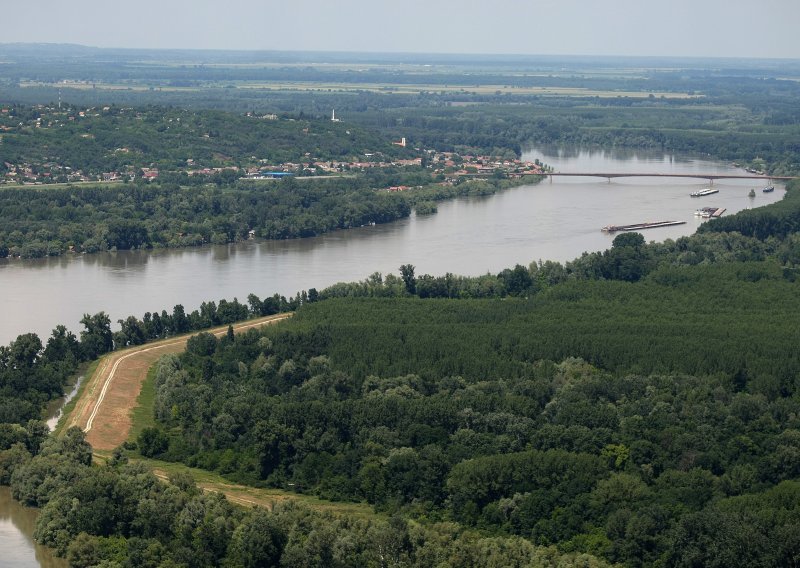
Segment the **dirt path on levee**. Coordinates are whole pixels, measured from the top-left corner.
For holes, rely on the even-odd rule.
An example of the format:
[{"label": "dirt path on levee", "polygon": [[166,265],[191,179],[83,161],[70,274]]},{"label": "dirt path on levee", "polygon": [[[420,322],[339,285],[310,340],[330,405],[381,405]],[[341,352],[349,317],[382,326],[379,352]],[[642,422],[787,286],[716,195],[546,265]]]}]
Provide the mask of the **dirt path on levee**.
[{"label": "dirt path on levee", "polygon": [[[187,341],[192,334],[153,342],[111,353],[103,357],[84,389],[74,408],[66,420],[66,427],[78,426],[86,432],[86,439],[96,451],[112,450],[127,440],[132,424],[132,412],[149,369],[164,354],[184,352]],[[232,324],[235,332],[274,323],[290,317],[292,313],[285,313]],[[204,331],[223,336],[228,331],[226,325]]]}]

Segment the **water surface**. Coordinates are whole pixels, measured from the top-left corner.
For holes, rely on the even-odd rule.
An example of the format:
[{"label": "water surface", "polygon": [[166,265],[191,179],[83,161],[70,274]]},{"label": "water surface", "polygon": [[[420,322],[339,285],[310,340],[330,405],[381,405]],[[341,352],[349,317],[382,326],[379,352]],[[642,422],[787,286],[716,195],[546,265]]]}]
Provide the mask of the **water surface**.
[{"label": "water surface", "polygon": [[0,566],[12,568],[67,568],[68,564],[64,559],[55,558],[51,549],[34,543],[32,535],[34,530],[38,510],[24,507],[12,499],[10,489],[6,487],[0,486]]},{"label": "water surface", "polygon": [[[77,333],[81,315],[105,310],[115,320],[183,304],[188,311],[197,308],[202,301],[237,297],[243,302],[251,291],[262,297],[278,292],[289,296],[303,289],[362,279],[375,271],[397,273],[400,264],[413,263],[419,273],[477,275],[540,259],[571,260],[585,251],[608,249],[614,236],[599,231],[604,225],[669,220],[688,221],[683,225],[644,231],[646,239],[660,241],[693,233],[703,221],[692,214],[699,206],[727,207],[728,214],[777,201],[785,194],[780,184],[772,194],[762,194],[759,183],[745,180],[716,181],[720,193],[703,198],[691,198],[688,193],[709,185],[704,180],[651,178],[596,179],[590,178],[557,178],[537,185],[518,187],[490,197],[458,199],[440,204],[437,215],[409,218],[390,224],[337,232],[311,239],[246,243],[193,249],[121,252],[25,261],[0,261],[0,344],[6,344],[22,332],[35,331],[45,341],[56,324],[63,323]],[[659,153],[548,148],[536,148],[526,154],[525,159],[539,159],[563,172],[745,173],[723,163]],[[12,501],[8,488],[0,487],[0,566],[63,567],[67,564],[31,542],[36,512]],[[757,187],[756,198],[747,197],[751,187]]]},{"label": "water surface", "polygon": [[[34,330],[45,341],[56,324],[62,323],[78,333],[81,315],[105,310],[114,322],[131,314],[140,317],[147,311],[168,309],[180,303],[190,312],[203,301],[236,298],[244,302],[251,292],[263,297],[277,293],[290,296],[300,290],[366,278],[374,271],[397,273],[401,264],[412,263],[419,273],[476,275],[539,259],[564,261],[576,258],[583,252],[608,248],[614,236],[600,232],[600,227],[649,221],[682,220],[688,224],[645,231],[646,239],[659,241],[693,233],[702,221],[692,214],[700,206],[726,207],[728,214],[780,200],[784,192],[780,184],[772,194],[761,194],[759,181],[723,180],[713,183],[721,192],[705,198],[689,198],[689,192],[708,186],[708,181],[674,178],[619,178],[609,182],[601,178],[557,178],[534,185],[514,188],[489,197],[458,199],[440,204],[437,215],[404,219],[390,224],[335,232],[316,238],[281,241],[255,242],[177,250],[139,251],[67,256],[49,259],[0,261],[0,344],[5,344],[21,333]],[[570,149],[535,148],[524,155],[527,160],[538,158],[560,171],[745,173],[725,163],[649,152],[611,152]],[[747,198],[750,187],[759,187],[756,198]]]}]

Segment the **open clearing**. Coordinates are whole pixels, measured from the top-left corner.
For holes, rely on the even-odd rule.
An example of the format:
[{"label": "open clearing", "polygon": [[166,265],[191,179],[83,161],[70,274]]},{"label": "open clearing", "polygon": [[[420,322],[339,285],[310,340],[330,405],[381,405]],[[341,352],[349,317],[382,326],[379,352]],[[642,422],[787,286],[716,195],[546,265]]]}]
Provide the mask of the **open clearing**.
[{"label": "open clearing", "polygon": [[338,502],[326,501],[313,496],[289,492],[278,489],[257,488],[233,483],[214,473],[180,464],[148,459],[136,459],[148,467],[160,479],[167,481],[169,476],[176,473],[184,473],[190,475],[194,480],[198,488],[204,491],[222,493],[229,501],[245,507],[262,507],[270,510],[278,503],[286,501],[296,501],[320,511],[360,518],[371,519],[382,516],[374,511],[370,505],[362,503]]},{"label": "open clearing", "polygon": [[[182,352],[191,334],[167,339],[111,353],[102,358],[95,371],[89,379],[74,408],[64,423],[65,427],[78,426],[87,433],[86,439],[95,450],[106,451],[116,448],[128,438],[132,424],[132,412],[149,368],[163,355]],[[235,332],[276,322],[288,318],[292,314],[278,314],[232,325]],[[219,335],[226,334],[228,326],[222,326],[204,331]]]}]

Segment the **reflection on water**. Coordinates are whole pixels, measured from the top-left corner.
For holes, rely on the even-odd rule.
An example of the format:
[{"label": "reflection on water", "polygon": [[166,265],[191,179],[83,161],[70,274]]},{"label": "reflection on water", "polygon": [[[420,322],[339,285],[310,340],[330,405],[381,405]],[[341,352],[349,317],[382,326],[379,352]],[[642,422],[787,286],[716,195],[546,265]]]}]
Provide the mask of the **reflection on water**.
[{"label": "reflection on water", "polygon": [[46,423],[49,429],[53,431],[57,425],[62,415],[64,406],[66,406],[77,394],[85,376],[80,375],[68,393],[62,397],[51,401],[48,405],[46,414],[49,417]]},{"label": "reflection on water", "polygon": [[[0,486],[0,566],[10,566],[24,568],[28,567],[59,568],[66,568],[68,564],[66,560],[55,557],[52,550],[46,547],[36,544],[33,539],[38,509],[24,507],[13,499],[9,488]],[[66,396],[51,402],[47,411],[49,418],[46,423],[50,431],[54,429],[60,419],[63,407],[76,395],[84,377],[80,376],[76,383]]]},{"label": "reflection on water", "polygon": [[[541,146],[527,152],[522,157],[532,160],[538,158],[543,162],[554,167],[555,171],[572,172],[611,172],[644,173],[648,172],[661,173],[719,173],[726,172],[733,173],[734,168],[726,163],[709,161],[688,155],[672,154],[644,149],[627,148],[589,149],[577,147]],[[747,174],[743,170],[738,173]]]},{"label": "reflection on water", "polygon": [[[701,222],[692,215],[699,206],[725,207],[729,214],[751,206],[764,205],[782,198],[782,186],[776,184],[776,192],[747,199],[748,190],[762,184],[745,180],[718,180],[714,184],[721,192],[701,200],[689,198],[688,193],[708,185],[706,180],[678,178],[617,178],[610,182],[602,178],[555,178],[533,186],[515,188],[490,197],[458,199],[440,204],[437,215],[412,217],[389,224],[342,231],[308,239],[245,243],[187,249],[121,252],[26,261],[0,261],[0,344],[6,344],[20,333],[35,331],[44,341],[59,322],[78,333],[81,315],[105,310],[114,322],[131,314],[140,317],[147,311],[171,310],[178,303],[191,312],[204,301],[237,298],[244,303],[249,292],[263,297],[278,293],[290,296],[301,290],[365,278],[373,272],[397,272],[400,264],[413,263],[419,273],[476,275],[539,259],[572,260],[583,252],[608,248],[614,236],[599,232],[604,225],[683,219],[687,224],[645,232],[648,241],[675,238],[694,232]],[[574,148],[534,148],[523,156],[530,161],[537,158],[563,172],[745,173],[725,163],[626,149],[590,151]]]},{"label": "reflection on water", "polygon": [[[629,161],[637,165],[642,163],[655,164],[674,163],[689,164],[698,160],[688,155],[672,154],[645,149],[620,147],[606,148],[586,148],[574,146],[542,145],[526,152],[524,158],[532,160],[538,158],[546,164],[557,166],[562,170],[566,172],[566,166],[573,164],[583,166],[593,163],[600,163],[609,164],[614,162]],[[710,164],[710,162],[700,162],[704,164]],[[574,170],[578,172],[587,170]]]},{"label": "reflection on water", "polygon": [[9,487],[0,487],[0,565],[17,568],[67,568],[68,564],[65,560],[56,558],[48,548],[35,544],[32,538],[38,510],[24,507],[12,499]]}]

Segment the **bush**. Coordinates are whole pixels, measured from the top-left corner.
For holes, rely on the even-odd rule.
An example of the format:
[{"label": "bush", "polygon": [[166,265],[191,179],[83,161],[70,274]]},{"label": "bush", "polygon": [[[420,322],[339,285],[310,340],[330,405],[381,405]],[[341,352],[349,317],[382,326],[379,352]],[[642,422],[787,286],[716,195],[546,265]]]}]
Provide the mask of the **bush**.
[{"label": "bush", "polygon": [[156,457],[163,453],[167,450],[169,443],[168,437],[164,431],[158,428],[149,427],[144,428],[137,439],[137,445],[142,456],[147,457]]}]

